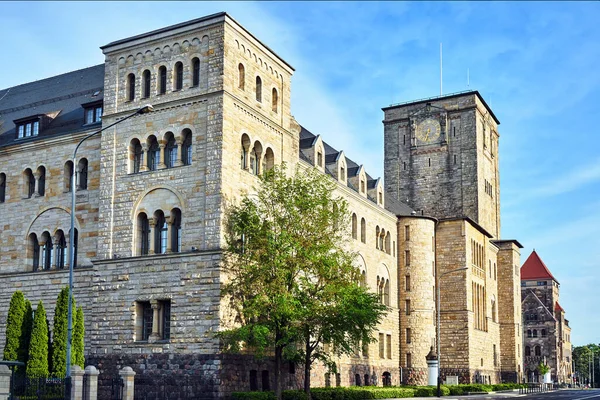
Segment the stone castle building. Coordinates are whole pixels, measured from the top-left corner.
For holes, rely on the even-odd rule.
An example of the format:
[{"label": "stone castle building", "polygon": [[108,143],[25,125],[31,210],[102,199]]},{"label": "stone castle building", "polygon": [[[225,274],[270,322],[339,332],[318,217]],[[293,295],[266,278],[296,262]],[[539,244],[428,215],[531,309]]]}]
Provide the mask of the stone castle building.
[{"label": "stone castle building", "polygon": [[522,266],[521,271],[522,309],[524,320],[523,328],[524,346],[524,365],[525,377],[528,382],[537,382],[542,380],[537,368],[541,361],[550,367],[551,377],[554,382],[565,383],[572,383],[573,369],[572,359],[571,332],[568,321],[565,317],[565,310],[559,305],[559,283],[534,250]]},{"label": "stone castle building", "polygon": [[[377,341],[338,361],[338,375],[332,376],[320,367],[313,370],[314,385],[427,384],[426,356],[436,341],[436,285],[441,289],[441,376],[458,378],[459,382],[517,381],[522,375],[520,271],[520,243],[500,238],[500,192],[498,162],[498,120],[477,90],[384,107],[385,181],[370,176],[362,166],[296,122],[291,113],[291,80],[294,69],[228,15],[219,13],[103,45],[104,64],[0,90],[0,210],[6,217],[0,233],[0,283],[5,289],[0,294],[0,340],[4,341],[6,312],[13,290],[21,290],[34,304],[42,298],[51,314],[57,293],[68,281],[71,191],[76,190],[76,248],[74,296],[86,313],[86,361],[107,376],[126,365],[143,374],[174,374],[192,372],[204,377],[207,396],[222,397],[235,390],[257,390],[272,388],[273,369],[268,360],[256,360],[252,356],[223,354],[214,333],[230,324],[231,318],[220,294],[224,214],[227,205],[259,183],[257,176],[277,164],[316,169],[338,182],[336,191],[348,201],[353,219],[348,246],[359,254],[357,262],[366,282],[391,309],[374,334]],[[69,160],[77,144],[85,136],[128,116],[149,102],[155,111],[137,115],[88,139],[79,150],[76,166]],[[284,372],[285,387],[300,386],[302,379],[291,364]],[[78,173],[75,188],[68,181],[74,167]]]}]

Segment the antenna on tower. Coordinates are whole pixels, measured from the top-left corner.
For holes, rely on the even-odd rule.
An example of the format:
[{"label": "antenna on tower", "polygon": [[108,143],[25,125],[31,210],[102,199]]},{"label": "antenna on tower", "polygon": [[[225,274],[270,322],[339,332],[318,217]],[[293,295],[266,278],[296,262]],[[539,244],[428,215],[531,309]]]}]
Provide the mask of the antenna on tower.
[{"label": "antenna on tower", "polygon": [[440,95],[441,97],[443,92],[442,79],[443,74],[442,53],[442,42],[440,42]]}]

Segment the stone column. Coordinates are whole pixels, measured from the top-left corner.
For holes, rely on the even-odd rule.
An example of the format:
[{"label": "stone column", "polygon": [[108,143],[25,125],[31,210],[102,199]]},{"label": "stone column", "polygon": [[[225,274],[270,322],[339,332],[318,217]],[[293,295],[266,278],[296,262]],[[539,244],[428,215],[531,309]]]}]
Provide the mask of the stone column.
[{"label": "stone column", "polygon": [[71,393],[70,400],[82,400],[83,388],[83,378],[84,372],[79,365],[72,365],[71,370]]},{"label": "stone column", "polygon": [[157,219],[152,217],[148,219],[150,228],[149,236],[150,243],[149,250],[149,254],[155,254],[155,237],[156,231]]},{"label": "stone column", "polygon": [[166,162],[165,164],[166,156],[166,142],[162,139],[159,143],[160,162],[158,164],[158,169],[162,169],[166,168]]},{"label": "stone column", "polygon": [[150,301],[153,312],[152,332],[148,340],[150,342],[160,340],[159,325],[159,311],[160,307],[157,300],[152,300]]},{"label": "stone column", "polygon": [[140,168],[140,172],[144,172],[149,170],[148,163],[149,158],[148,155],[148,148],[147,144],[143,143],[145,144],[141,144],[142,148],[142,158]]},{"label": "stone column", "polygon": [[43,235],[42,238],[39,242],[38,266],[38,269],[45,270],[44,259],[45,254],[44,247],[47,242],[43,240]]},{"label": "stone column", "polygon": [[7,400],[9,395],[10,387],[10,382],[12,373],[7,365],[0,365],[0,400]]},{"label": "stone column", "polygon": [[98,379],[99,371],[93,366],[87,366],[85,369],[85,373],[88,377],[88,384],[86,388],[84,388],[85,392],[85,396],[87,400],[97,400],[97,395]]},{"label": "stone column", "polygon": [[36,171],[37,172],[33,173],[35,182],[34,189],[33,197],[40,197],[39,190],[39,180],[41,176],[41,174],[40,173]]},{"label": "stone column", "polygon": [[81,166],[77,165],[75,166],[74,167],[76,172],[75,176],[76,186],[76,191],[79,191],[81,188],[81,172],[80,167]]},{"label": "stone column", "polygon": [[177,148],[177,159],[175,163],[175,166],[181,166],[183,165],[182,156],[182,152],[183,138],[179,137],[178,137],[174,140],[176,140]]},{"label": "stone column", "polygon": [[174,219],[172,216],[167,216],[169,217],[165,217],[165,218],[167,225],[167,242],[166,253],[172,253],[172,226]]},{"label": "stone column", "polygon": [[125,367],[118,372],[120,376],[123,381],[123,393],[122,400],[134,400],[134,377],[136,374],[131,367]]}]

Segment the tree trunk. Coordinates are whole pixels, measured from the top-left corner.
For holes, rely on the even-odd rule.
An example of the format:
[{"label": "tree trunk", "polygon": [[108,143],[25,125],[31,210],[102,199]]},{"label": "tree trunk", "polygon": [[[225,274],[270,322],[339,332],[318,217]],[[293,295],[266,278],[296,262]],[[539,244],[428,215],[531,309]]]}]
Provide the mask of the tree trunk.
[{"label": "tree trunk", "polygon": [[277,400],[282,400],[281,375],[281,367],[282,361],[283,347],[280,343],[281,339],[281,334],[277,329],[275,337],[275,386],[274,390],[275,394]]},{"label": "tree trunk", "polygon": [[304,370],[305,374],[304,381],[304,391],[307,396],[307,400],[311,400],[310,383],[311,361],[311,354],[310,337],[306,337],[305,348],[305,353]]}]

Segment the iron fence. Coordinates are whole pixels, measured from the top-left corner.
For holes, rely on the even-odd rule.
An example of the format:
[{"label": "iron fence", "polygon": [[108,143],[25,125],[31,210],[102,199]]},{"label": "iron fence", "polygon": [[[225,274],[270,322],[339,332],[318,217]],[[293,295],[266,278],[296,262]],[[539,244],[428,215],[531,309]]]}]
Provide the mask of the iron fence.
[{"label": "iron fence", "polygon": [[10,400],[61,400],[68,399],[69,392],[67,388],[68,379],[62,378],[25,376],[21,374],[13,374],[11,381]]}]

